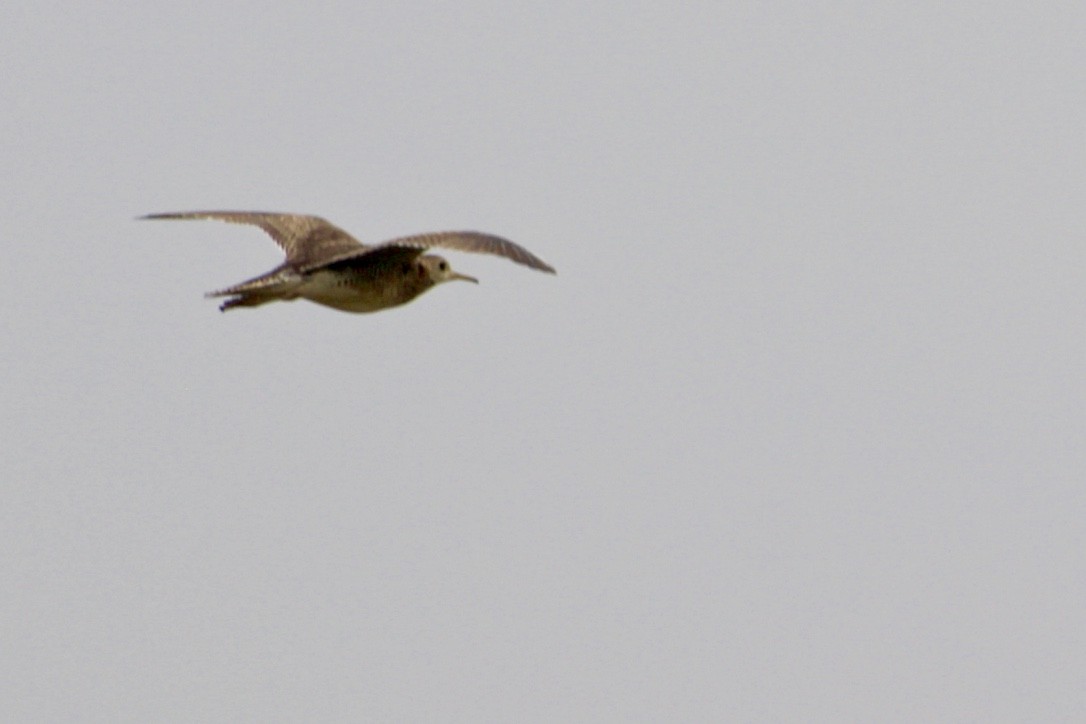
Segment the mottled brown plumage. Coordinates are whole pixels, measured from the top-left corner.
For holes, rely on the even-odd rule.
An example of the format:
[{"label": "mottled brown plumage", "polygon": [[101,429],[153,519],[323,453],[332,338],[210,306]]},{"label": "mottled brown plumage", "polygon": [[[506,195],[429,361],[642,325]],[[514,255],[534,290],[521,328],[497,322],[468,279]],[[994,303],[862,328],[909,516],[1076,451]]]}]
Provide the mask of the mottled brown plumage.
[{"label": "mottled brown plumage", "polygon": [[223,311],[240,306],[257,306],[272,301],[302,298],[340,310],[360,313],[377,311],[406,303],[437,284],[458,279],[478,283],[474,278],[454,272],[443,258],[423,253],[431,247],[497,255],[544,272],[555,273],[554,269],[519,245],[500,237],[476,232],[443,232],[422,234],[400,238],[374,245],[365,245],[320,217],[278,213],[223,211],[197,211],[146,215],[142,219],[208,219],[259,226],[284,250],[286,258],[280,266],[265,274],[207,295],[227,298],[220,307]]}]

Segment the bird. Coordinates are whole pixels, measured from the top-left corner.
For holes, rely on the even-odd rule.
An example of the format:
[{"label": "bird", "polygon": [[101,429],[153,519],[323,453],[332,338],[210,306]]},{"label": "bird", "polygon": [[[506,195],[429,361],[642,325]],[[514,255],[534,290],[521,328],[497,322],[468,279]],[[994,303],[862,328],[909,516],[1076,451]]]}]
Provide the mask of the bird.
[{"label": "bird", "polygon": [[555,269],[521,246],[502,237],[471,231],[432,232],[402,237],[371,245],[363,244],[346,232],[318,216],[288,213],[244,211],[190,211],[147,214],[138,220],[171,220],[204,219],[257,226],[268,234],[281,248],[285,255],[284,262],[267,273],[225,288],[207,293],[206,297],[225,298],[219,308],[224,312],[235,308],[260,306],[270,302],[305,299],[320,305],[351,313],[370,313],[406,304],[438,284],[456,280],[478,283],[478,279],[454,271],[443,257],[424,252],[434,247],[502,256],[515,262],[546,273],[555,274]]}]

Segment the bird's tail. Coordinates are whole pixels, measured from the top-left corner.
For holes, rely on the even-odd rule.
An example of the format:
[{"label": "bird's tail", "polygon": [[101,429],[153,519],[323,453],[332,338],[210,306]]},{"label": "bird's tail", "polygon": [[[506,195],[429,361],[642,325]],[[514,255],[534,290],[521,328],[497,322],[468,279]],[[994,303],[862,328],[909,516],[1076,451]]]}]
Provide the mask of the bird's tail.
[{"label": "bird's tail", "polygon": [[207,293],[205,297],[230,297],[220,305],[221,312],[236,307],[255,307],[278,299],[289,300],[295,298],[294,291],[302,281],[300,275],[290,268],[283,266],[265,274],[229,287]]}]

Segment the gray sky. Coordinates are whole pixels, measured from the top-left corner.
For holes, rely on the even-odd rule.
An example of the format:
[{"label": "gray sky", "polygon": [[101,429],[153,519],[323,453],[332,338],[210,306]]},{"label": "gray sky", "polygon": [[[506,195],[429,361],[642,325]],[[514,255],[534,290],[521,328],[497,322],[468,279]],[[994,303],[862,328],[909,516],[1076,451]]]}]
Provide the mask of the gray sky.
[{"label": "gray sky", "polygon": [[[4,211],[0,535],[3,720],[782,721],[1083,720],[1086,716],[1086,344],[1083,340],[1086,164],[1082,7],[1076,4],[816,3],[365,3],[192,3],[24,3],[5,9],[0,28],[0,198]],[[300,302],[220,314],[202,294],[273,268],[281,255],[258,230],[205,222],[133,222],[139,213],[226,207],[319,213],[368,242],[421,231],[471,228],[513,238],[559,269],[555,278],[487,257],[450,254],[455,266],[483,283],[442,286],[399,310],[355,316]]]}]

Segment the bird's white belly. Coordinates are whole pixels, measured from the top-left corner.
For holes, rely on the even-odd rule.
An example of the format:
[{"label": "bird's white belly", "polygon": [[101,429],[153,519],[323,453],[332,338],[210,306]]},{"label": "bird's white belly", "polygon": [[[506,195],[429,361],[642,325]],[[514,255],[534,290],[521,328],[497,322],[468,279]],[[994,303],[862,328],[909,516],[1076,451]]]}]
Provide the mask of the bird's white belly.
[{"label": "bird's white belly", "polygon": [[347,312],[364,313],[377,311],[406,302],[393,286],[383,282],[380,278],[374,279],[358,279],[350,280],[342,274],[321,270],[309,274],[296,290],[297,295],[313,302]]}]

